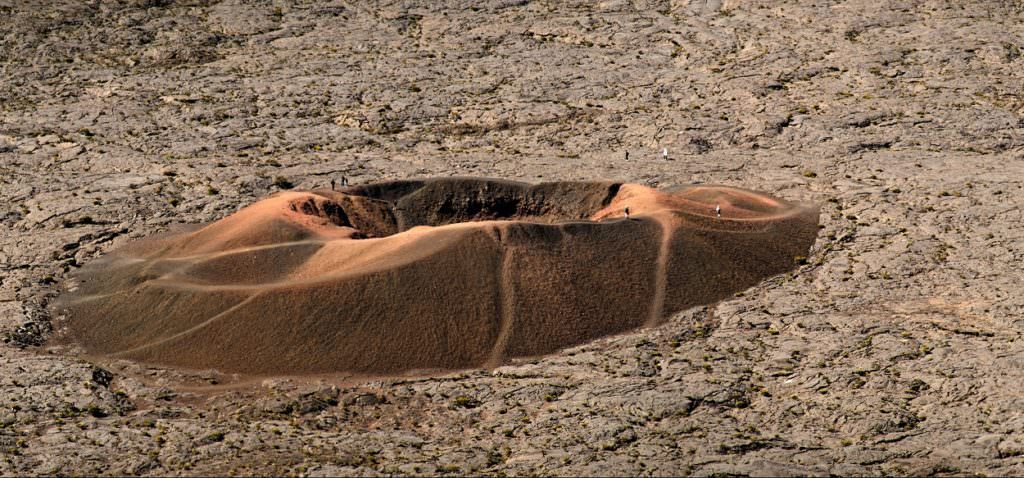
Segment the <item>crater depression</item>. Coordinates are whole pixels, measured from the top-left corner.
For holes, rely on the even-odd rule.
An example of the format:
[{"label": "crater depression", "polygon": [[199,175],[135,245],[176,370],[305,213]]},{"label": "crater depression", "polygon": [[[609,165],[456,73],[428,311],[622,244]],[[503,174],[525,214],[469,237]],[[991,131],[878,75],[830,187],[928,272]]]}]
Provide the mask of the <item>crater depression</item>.
[{"label": "crater depression", "polygon": [[798,256],[806,256],[817,234],[818,209],[730,187],[695,186],[667,192],[632,184],[605,182],[562,182],[531,184],[489,179],[449,178],[384,182],[334,190],[281,192],[196,230],[137,241],[85,266],[57,305],[68,316],[62,339],[80,345],[86,353],[171,366],[258,375],[345,373],[372,375],[493,366],[511,358],[541,355],[603,336],[659,323],[677,311],[727,298],[767,277],[792,269]]}]

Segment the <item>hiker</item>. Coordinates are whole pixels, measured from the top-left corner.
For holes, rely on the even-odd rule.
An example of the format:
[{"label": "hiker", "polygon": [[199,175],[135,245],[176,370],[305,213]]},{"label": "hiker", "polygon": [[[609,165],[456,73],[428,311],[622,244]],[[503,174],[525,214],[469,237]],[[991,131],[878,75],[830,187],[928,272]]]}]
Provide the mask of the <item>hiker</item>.
[{"label": "hiker", "polygon": [[342,179],[342,187],[346,187],[348,186],[348,182],[347,177],[343,176]]},{"label": "hiker", "polygon": [[332,178],[330,182],[332,191],[335,190],[336,181]]},{"label": "hiker", "polygon": [[628,161],[629,159],[629,151],[625,151],[625,161]]},{"label": "hiker", "polygon": [[715,210],[717,217],[721,217],[721,210],[720,205],[716,204]]},{"label": "hiker", "polygon": [[667,160],[669,156],[668,155],[668,151],[667,147],[664,147],[662,152],[663,158]]},{"label": "hiker", "polygon": [[630,215],[629,211],[629,207],[627,207],[624,209],[624,213],[625,219],[629,219],[629,215]]}]

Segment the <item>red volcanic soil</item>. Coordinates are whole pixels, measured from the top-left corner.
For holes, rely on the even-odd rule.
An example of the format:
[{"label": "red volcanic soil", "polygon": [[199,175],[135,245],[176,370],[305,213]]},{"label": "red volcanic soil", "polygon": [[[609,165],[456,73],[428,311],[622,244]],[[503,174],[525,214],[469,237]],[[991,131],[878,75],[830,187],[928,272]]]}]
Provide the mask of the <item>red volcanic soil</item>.
[{"label": "red volcanic soil", "polygon": [[793,267],[795,257],[806,255],[817,234],[818,210],[735,188],[699,186],[668,193],[633,184],[598,182],[565,182],[534,185],[489,179],[456,178],[377,183],[338,191],[281,192],[198,230],[136,242],[83,268],[76,288],[64,294],[58,306],[69,316],[64,339],[81,345],[88,353],[166,365],[260,375],[332,373],[381,374],[497,365],[509,358],[544,354],[606,335],[654,324],[685,308],[717,301]]}]

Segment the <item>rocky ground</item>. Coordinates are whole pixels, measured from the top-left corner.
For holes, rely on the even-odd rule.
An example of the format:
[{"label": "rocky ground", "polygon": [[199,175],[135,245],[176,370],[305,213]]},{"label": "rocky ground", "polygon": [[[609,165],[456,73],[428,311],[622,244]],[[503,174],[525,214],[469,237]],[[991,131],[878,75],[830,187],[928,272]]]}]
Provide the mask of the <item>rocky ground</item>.
[{"label": "rocky ground", "polygon": [[[602,475],[821,474],[1024,474],[1024,297],[1021,293],[1024,186],[1024,7],[1013,1],[722,2],[714,0],[567,2],[516,0],[421,2],[234,2],[149,0],[77,2],[0,0],[0,336],[0,474],[503,474]],[[247,387],[222,387],[225,377],[77,358],[44,345],[58,321],[45,308],[71,270],[114,247],[178,223],[210,222],[283,187],[312,188],[346,175],[354,183],[381,179],[477,174],[522,180],[615,179],[667,187],[698,182],[734,185],[822,204],[822,232],[806,264],[720,304],[681,313],[664,326],[594,343],[535,361],[429,379],[387,380],[338,387],[327,380],[266,380]]]}]

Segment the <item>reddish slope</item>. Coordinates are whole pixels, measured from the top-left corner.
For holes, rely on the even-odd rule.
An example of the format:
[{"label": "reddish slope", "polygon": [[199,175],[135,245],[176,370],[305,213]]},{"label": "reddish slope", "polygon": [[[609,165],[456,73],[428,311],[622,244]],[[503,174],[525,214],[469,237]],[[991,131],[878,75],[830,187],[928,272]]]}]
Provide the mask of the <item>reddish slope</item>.
[{"label": "reddish slope", "polygon": [[[795,256],[805,255],[817,232],[817,211],[733,188],[695,187],[669,194],[636,185],[605,183],[554,183],[535,185],[493,180],[442,179],[383,183],[344,190],[281,193],[195,231],[137,243],[83,269],[80,288],[66,294],[60,306],[69,312],[68,337],[93,353],[169,365],[257,374],[345,372],[374,374],[494,365],[510,357],[544,354],[594,338],[652,324],[683,308],[719,300],[793,266]],[[624,208],[630,207],[631,219],[623,220]]]}]

